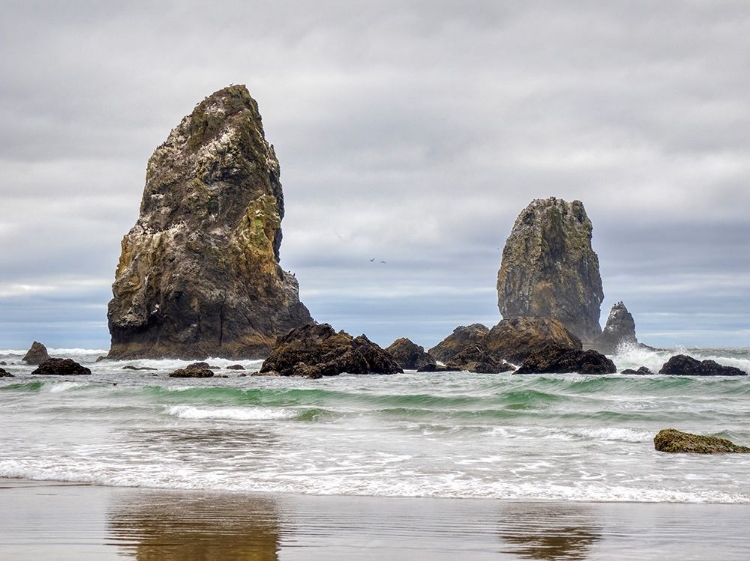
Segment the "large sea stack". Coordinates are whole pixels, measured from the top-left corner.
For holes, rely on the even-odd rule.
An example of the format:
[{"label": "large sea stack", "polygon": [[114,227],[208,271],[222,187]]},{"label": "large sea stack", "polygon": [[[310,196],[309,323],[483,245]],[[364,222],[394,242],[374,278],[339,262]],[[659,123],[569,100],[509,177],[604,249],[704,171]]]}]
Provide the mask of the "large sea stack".
[{"label": "large sea stack", "polygon": [[594,341],[602,333],[599,323],[600,307],[604,298],[597,254],[592,250],[592,224],[586,213],[582,201],[567,202],[553,197],[535,200],[519,214],[504,247],[497,285],[499,309],[504,318],[527,316],[557,319],[586,344]]},{"label": "large sea stack", "polygon": [[299,301],[297,280],[278,266],[284,205],[279,164],[272,145],[266,142],[257,104],[244,86],[231,86],[206,97],[169,135],[166,141],[154,151],[147,165],[146,182],[137,223],[124,238],[107,315],[111,340],[110,359],[163,357],[202,358],[209,356],[259,358],[268,354],[277,336],[312,321],[307,308]]}]

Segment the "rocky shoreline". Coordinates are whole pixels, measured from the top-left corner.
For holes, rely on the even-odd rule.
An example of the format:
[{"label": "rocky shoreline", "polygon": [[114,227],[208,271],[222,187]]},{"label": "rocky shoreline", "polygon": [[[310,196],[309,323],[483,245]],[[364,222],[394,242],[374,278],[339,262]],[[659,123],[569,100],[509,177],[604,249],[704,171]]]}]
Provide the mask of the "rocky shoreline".
[{"label": "rocky shoreline", "polygon": [[[498,330],[490,340],[495,346],[493,350],[485,340],[493,331],[480,324],[459,327],[440,344],[428,350],[403,337],[384,349],[363,335],[354,337],[343,331],[337,332],[331,325],[313,323],[293,330],[279,339],[258,371],[249,374],[253,376],[277,376],[319,378],[344,374],[396,374],[411,370],[425,374],[450,371],[489,374],[511,373],[520,375],[547,374],[609,375],[618,373],[615,364],[609,357],[592,349],[584,350],[580,346],[560,344],[552,338],[535,350],[526,352],[522,361],[516,363],[511,359],[519,354],[503,354],[518,333],[512,330],[506,333],[507,339],[497,336]],[[623,370],[620,375],[654,376],[658,375],[699,377],[726,376],[748,376],[747,372],[732,366],[722,365],[712,360],[698,360],[685,354],[677,354],[670,357],[656,373],[645,367]],[[68,358],[48,358],[37,364],[28,353],[21,362],[37,366],[31,375],[89,375],[91,370]],[[200,378],[213,377],[216,367],[204,362],[197,362],[171,372],[170,377]],[[232,364],[226,370],[243,371],[240,376],[248,375],[241,364]],[[152,368],[127,365],[122,369],[151,372]],[[0,377],[12,377],[13,373],[0,367]],[[45,346],[35,341],[31,349],[37,351]]]}]

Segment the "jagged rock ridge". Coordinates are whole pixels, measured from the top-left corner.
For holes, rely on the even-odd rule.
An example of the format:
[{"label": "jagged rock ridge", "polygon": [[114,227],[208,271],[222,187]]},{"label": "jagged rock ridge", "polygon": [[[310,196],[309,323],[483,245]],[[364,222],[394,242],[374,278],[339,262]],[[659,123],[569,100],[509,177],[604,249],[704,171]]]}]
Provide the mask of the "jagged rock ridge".
[{"label": "jagged rock ridge", "polygon": [[504,247],[497,285],[499,309],[504,318],[524,316],[555,318],[584,342],[592,342],[602,333],[599,323],[600,307],[604,297],[597,256],[591,246],[592,226],[581,201],[568,202],[553,197],[532,201],[518,216]]},{"label": "jagged rock ridge", "polygon": [[416,344],[407,338],[398,338],[390,346],[385,349],[396,361],[402,369],[411,369],[416,370],[422,368],[428,368],[436,364],[435,359],[425,351],[423,347]]},{"label": "jagged rock ridge", "polygon": [[561,348],[580,351],[582,347],[581,341],[574,335],[559,321],[552,318],[516,317],[503,320],[491,329],[481,324],[457,327],[452,333],[437,345],[429,350],[430,355],[445,363],[447,368],[480,372],[500,372],[512,369],[506,363],[520,363],[551,345]]},{"label": "jagged rock ridge", "polygon": [[595,342],[594,347],[600,352],[606,354],[614,354],[620,347],[633,346],[638,345],[635,327],[635,323],[633,317],[621,300],[612,307],[603,331],[600,336]]},{"label": "jagged rock ridge", "polygon": [[284,205],[279,163],[272,146],[266,141],[257,104],[244,86],[231,86],[206,97],[169,135],[149,159],[139,219],[124,239],[108,311],[108,320],[112,343],[109,358],[167,357],[202,358],[209,356],[260,358],[268,354],[277,336],[313,320],[305,306],[299,301],[297,280],[278,266]]}]

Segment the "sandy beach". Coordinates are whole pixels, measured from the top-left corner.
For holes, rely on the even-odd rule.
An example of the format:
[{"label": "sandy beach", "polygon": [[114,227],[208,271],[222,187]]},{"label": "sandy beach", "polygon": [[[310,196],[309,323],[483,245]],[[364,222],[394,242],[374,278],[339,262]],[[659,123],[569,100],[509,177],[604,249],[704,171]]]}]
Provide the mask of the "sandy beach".
[{"label": "sandy beach", "polygon": [[707,505],[628,503],[529,502],[470,499],[427,499],[245,494],[102,487],[64,483],[4,479],[0,481],[0,560],[9,561],[49,559],[64,560],[152,559],[191,561],[205,560],[384,559],[435,560],[562,559],[579,560],[654,559],[665,560],[746,559],[750,546],[745,527],[750,511],[749,505]]}]

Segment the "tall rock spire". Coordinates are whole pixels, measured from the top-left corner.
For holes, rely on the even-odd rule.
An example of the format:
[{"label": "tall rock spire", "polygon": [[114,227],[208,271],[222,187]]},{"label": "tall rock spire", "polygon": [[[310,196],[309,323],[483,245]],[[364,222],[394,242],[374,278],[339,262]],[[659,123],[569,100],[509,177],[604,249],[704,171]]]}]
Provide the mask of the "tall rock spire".
[{"label": "tall rock spire", "polygon": [[170,357],[197,358],[212,356],[259,358],[267,355],[277,336],[312,321],[307,308],[299,301],[297,280],[278,266],[284,205],[279,164],[272,145],[266,142],[257,104],[244,86],[230,86],[207,97],[174,129],[149,159],[139,219],[124,239],[108,311],[108,321],[111,338],[110,358]]},{"label": "tall rock spire", "polygon": [[601,332],[599,321],[601,303],[604,298],[597,254],[592,250],[592,224],[581,201],[568,202],[553,197],[532,201],[518,216],[504,247],[497,285],[499,309],[504,318],[526,316],[556,318],[585,343],[594,341]]}]

